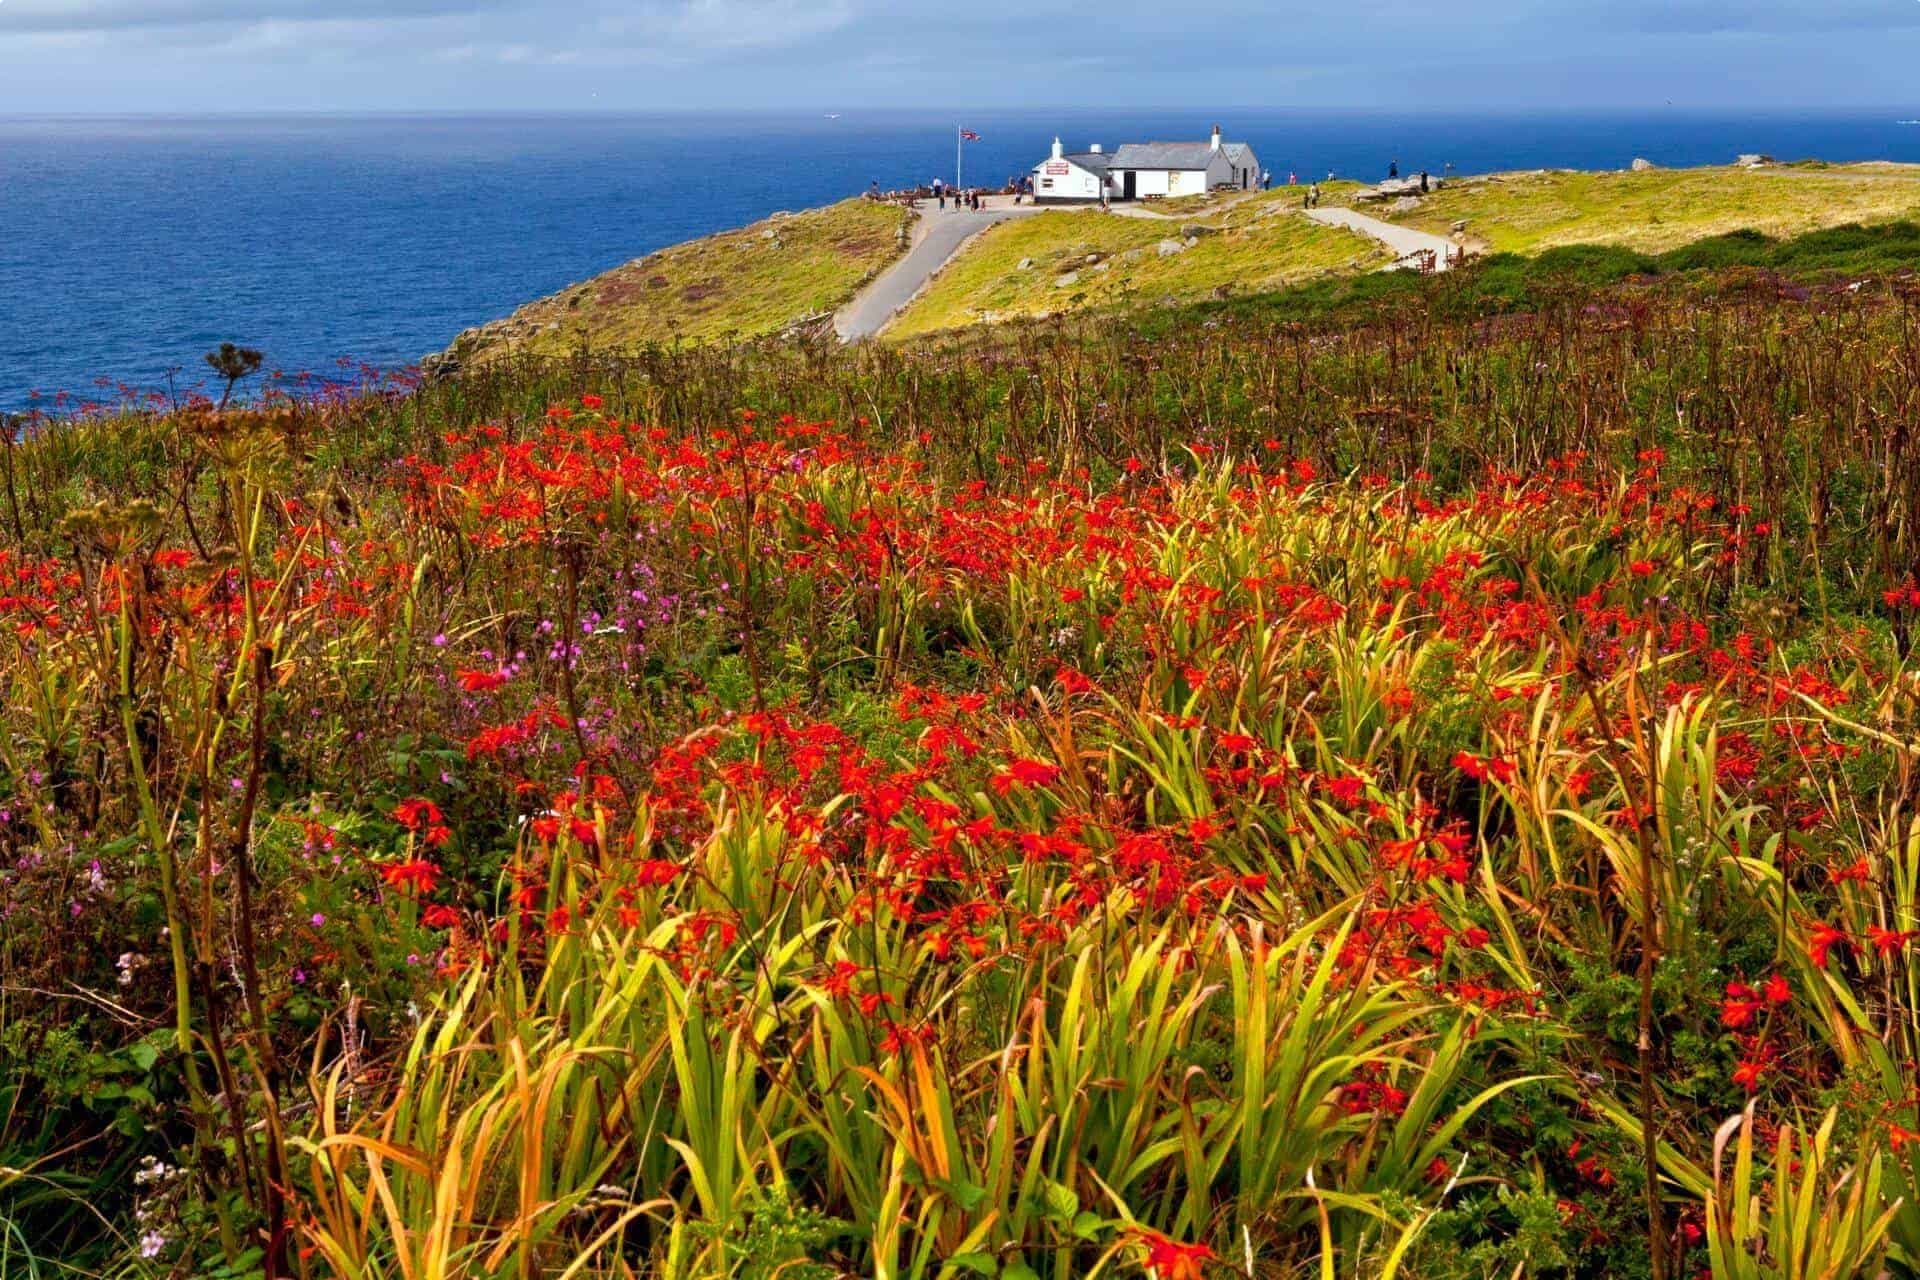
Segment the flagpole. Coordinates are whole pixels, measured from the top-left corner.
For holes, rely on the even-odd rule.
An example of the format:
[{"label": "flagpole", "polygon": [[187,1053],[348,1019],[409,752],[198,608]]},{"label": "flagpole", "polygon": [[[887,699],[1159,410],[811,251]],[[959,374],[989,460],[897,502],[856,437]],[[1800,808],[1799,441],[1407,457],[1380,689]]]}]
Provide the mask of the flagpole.
[{"label": "flagpole", "polygon": [[962,158],[963,140],[962,127],[956,124],[956,188],[962,187],[963,167]]}]

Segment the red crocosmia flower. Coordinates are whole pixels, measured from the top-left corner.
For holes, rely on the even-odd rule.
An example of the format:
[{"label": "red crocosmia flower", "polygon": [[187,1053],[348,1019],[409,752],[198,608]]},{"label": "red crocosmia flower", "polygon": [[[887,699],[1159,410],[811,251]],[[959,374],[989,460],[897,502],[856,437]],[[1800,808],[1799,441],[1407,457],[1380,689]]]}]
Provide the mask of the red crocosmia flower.
[{"label": "red crocosmia flower", "polygon": [[441,824],[443,820],[442,814],[435,803],[427,799],[415,797],[400,802],[392,812],[392,816],[403,826],[414,831]]},{"label": "red crocosmia flower", "polygon": [[1646,577],[1651,576],[1655,569],[1654,563],[1646,559],[1637,559],[1630,562],[1627,567],[1630,574],[1636,577]]},{"label": "red crocosmia flower", "polygon": [[498,689],[507,683],[509,678],[505,673],[497,671],[460,670],[456,677],[459,684],[466,692],[491,692]]},{"label": "red crocosmia flower", "polygon": [[456,925],[460,919],[460,914],[456,909],[445,904],[432,904],[423,911],[420,922],[429,929],[447,929]]},{"label": "red crocosmia flower", "polygon": [[1813,927],[1808,946],[1808,955],[1816,967],[1824,968],[1828,960],[1829,952],[1836,946],[1846,949],[1852,947],[1852,941],[1845,931],[1836,926],[1818,921]]},{"label": "red crocosmia flower", "polygon": [[1429,1164],[1426,1170],[1426,1178],[1432,1182],[1443,1182],[1451,1175],[1451,1167],[1443,1157],[1435,1157]]},{"label": "red crocosmia flower", "polygon": [[1732,1074],[1732,1080],[1750,1093],[1756,1092],[1764,1072],[1764,1065],[1758,1061],[1749,1059],[1740,1061]]},{"label": "red crocosmia flower", "polygon": [[657,859],[645,859],[636,868],[635,880],[638,885],[644,887],[654,887],[666,885],[682,873],[683,867],[678,863]]},{"label": "red crocosmia flower", "polygon": [[404,862],[386,865],[381,868],[382,876],[388,886],[399,889],[412,891],[420,895],[431,893],[437,883],[439,872],[434,864],[423,859],[413,859]]},{"label": "red crocosmia flower", "polygon": [[1142,1230],[1139,1237],[1146,1250],[1145,1269],[1152,1280],[1202,1280],[1204,1273],[1203,1263],[1216,1259],[1214,1253],[1206,1245],[1177,1243],[1155,1232]]},{"label": "red crocosmia flower", "polygon": [[1845,867],[1830,869],[1829,874],[1835,884],[1846,882],[1865,883],[1871,878],[1871,867],[1868,859],[1862,856],[1853,863]]},{"label": "red crocosmia flower", "polygon": [[1326,780],[1324,785],[1340,806],[1350,808],[1360,801],[1364,793],[1365,779],[1357,776],[1350,775]]},{"label": "red crocosmia flower", "polygon": [[1063,772],[1059,766],[1041,761],[1028,759],[1016,759],[989,780],[994,792],[1003,796],[1016,787],[1048,786],[1058,780]]},{"label": "red crocosmia flower", "polygon": [[1792,998],[1791,986],[1783,975],[1776,973],[1768,978],[1763,988],[1763,994],[1768,1002],[1776,1005],[1788,1003]]},{"label": "red crocosmia flower", "polygon": [[1722,1022],[1728,1029],[1740,1029],[1751,1025],[1761,1002],[1758,993],[1752,988],[1741,982],[1735,981],[1726,984],[1725,997],[1722,1002]]},{"label": "red crocosmia flower", "polygon": [[1916,936],[1920,936],[1920,931],[1911,930],[1895,931],[1874,926],[1870,926],[1867,931],[1870,944],[1884,957],[1889,957],[1905,948]]}]

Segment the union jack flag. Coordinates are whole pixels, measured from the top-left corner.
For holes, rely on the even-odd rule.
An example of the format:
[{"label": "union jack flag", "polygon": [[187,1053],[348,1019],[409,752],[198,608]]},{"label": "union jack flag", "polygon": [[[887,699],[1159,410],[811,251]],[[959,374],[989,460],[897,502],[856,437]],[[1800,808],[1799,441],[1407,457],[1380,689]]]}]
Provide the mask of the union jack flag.
[{"label": "union jack flag", "polygon": [[973,130],[963,129],[959,132],[963,141],[977,141],[981,140],[981,135]]}]

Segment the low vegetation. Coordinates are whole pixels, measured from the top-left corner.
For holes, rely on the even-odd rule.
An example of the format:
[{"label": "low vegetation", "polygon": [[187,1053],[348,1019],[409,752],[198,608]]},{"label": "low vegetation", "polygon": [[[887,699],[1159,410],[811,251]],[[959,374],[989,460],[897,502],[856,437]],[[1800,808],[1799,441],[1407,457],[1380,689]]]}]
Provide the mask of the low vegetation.
[{"label": "low vegetation", "polygon": [[1274,200],[1234,204],[1206,220],[1163,220],[1089,211],[1053,211],[991,227],[960,253],[885,330],[892,339],[1001,320],[1071,312],[1108,310],[1268,292],[1318,275],[1357,273],[1384,265],[1392,257],[1373,240],[1287,215]]},{"label": "low vegetation", "polygon": [[1810,164],[1756,168],[1716,167],[1631,172],[1538,171],[1456,179],[1405,213],[1385,207],[1381,216],[1442,235],[1463,220],[1473,242],[1494,252],[1532,253],[1573,245],[1609,245],[1657,254],[1701,239],[1747,230],[1782,239],[1837,225],[1907,220],[1920,212],[1920,167],[1879,164],[1835,166]]},{"label": "low vegetation", "polygon": [[[387,382],[324,398],[44,421],[0,454],[0,1272],[41,1276],[1150,1278],[1903,1277],[1920,1268],[1920,869],[1915,624],[1920,605],[1920,297],[1901,275],[1829,283],[1748,265],[1613,280],[1614,260],[1543,257],[1369,283],[885,344],[651,345],[632,354],[502,359],[432,383]],[[1898,254],[1913,228],[1728,248],[1827,265]]]},{"label": "low vegetation", "polygon": [[778,216],[743,228],[664,249],[522,308],[511,317],[463,335],[451,351],[460,360],[483,363],[509,352],[562,355],[584,348],[599,351],[633,350],[650,344],[758,338],[831,313],[905,250],[906,211],[896,206],[850,199],[825,208]]}]

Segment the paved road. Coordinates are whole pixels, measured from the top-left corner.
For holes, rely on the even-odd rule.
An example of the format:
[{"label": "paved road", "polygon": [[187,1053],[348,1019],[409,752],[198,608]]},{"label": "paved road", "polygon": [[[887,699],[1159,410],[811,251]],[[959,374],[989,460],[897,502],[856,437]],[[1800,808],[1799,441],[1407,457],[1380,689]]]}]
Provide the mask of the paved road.
[{"label": "paved road", "polygon": [[1379,240],[1398,256],[1391,269],[1414,266],[1416,255],[1430,251],[1435,255],[1434,270],[1443,271],[1450,267],[1449,255],[1458,251],[1458,247],[1446,238],[1384,221],[1347,208],[1329,207],[1305,211],[1305,216],[1322,224],[1347,228]]},{"label": "paved road", "polygon": [[1026,205],[971,212],[922,210],[910,250],[834,316],[835,332],[844,342],[873,337],[957,251],[968,238],[998,222],[1042,212],[1036,207]]}]

